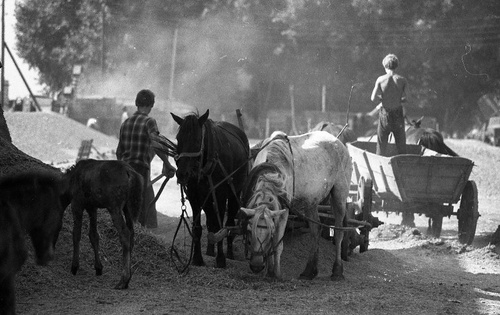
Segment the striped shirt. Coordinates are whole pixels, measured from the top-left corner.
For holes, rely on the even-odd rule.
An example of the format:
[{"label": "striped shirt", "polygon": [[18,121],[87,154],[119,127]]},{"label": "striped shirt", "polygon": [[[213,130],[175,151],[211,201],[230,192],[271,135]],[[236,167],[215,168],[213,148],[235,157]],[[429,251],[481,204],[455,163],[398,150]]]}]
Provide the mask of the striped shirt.
[{"label": "striped shirt", "polygon": [[155,154],[151,145],[150,134],[159,134],[159,132],[155,118],[150,117],[143,113],[135,112],[131,117],[124,121],[120,129],[120,136],[116,154],[118,159],[130,163],[136,163],[142,165],[148,169],[150,169],[150,164]]}]

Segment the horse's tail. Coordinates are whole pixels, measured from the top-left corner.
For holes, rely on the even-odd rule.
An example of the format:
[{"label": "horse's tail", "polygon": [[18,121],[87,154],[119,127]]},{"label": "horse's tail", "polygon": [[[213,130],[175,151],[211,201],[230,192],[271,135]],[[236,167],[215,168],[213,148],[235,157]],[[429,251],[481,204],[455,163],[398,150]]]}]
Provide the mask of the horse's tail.
[{"label": "horse's tail", "polygon": [[425,131],[421,136],[418,142],[418,144],[442,154],[453,156],[458,156],[458,154],[446,145],[442,136],[439,132],[435,131]]},{"label": "horse's tail", "polygon": [[444,143],[444,148],[445,146],[447,153],[445,153],[451,156],[458,156],[458,154],[450,148],[445,144]]},{"label": "horse's tail", "polygon": [[129,179],[129,198],[127,204],[132,220],[135,222],[138,220],[139,215],[142,211],[144,194],[144,178],[131,167],[127,170],[127,174]]}]

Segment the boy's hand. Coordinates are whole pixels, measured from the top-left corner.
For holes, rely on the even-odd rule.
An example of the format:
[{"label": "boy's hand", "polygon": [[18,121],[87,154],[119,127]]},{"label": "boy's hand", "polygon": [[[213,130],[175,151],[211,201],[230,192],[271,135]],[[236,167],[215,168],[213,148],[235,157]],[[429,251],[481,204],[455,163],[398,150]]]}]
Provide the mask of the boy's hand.
[{"label": "boy's hand", "polygon": [[175,176],[176,168],[171,165],[164,163],[163,166],[162,173],[169,179]]}]

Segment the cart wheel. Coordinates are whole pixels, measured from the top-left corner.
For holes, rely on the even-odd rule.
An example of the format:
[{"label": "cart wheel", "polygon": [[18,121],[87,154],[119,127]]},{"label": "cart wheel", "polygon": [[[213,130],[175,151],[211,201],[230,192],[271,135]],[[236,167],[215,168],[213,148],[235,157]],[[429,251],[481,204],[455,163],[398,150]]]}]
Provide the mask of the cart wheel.
[{"label": "cart wheel", "polygon": [[458,234],[460,243],[469,245],[473,242],[475,234],[478,219],[480,215],[478,211],[478,194],[477,187],[474,181],[468,181],[465,186],[462,195],[457,217],[458,217]]},{"label": "cart wheel", "polygon": [[[366,179],[366,181],[364,177],[361,177],[359,182],[358,189],[358,200],[361,201],[361,208],[363,216],[363,220],[369,221],[371,216],[372,196],[372,188],[373,184],[371,179]],[[369,240],[369,234],[370,230],[367,228],[361,228],[360,234],[364,237],[364,241],[360,246],[360,253],[364,252],[368,250]]]}]

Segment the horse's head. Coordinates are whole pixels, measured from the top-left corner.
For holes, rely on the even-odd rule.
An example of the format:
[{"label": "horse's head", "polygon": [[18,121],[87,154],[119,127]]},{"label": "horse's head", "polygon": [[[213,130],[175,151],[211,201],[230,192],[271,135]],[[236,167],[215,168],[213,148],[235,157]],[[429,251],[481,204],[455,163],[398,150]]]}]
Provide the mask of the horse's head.
[{"label": "horse's head", "polygon": [[40,179],[40,185],[45,186],[42,188],[36,186],[34,193],[37,194],[36,198],[33,198],[31,206],[37,208],[37,212],[38,220],[33,223],[29,232],[35,251],[38,265],[45,265],[53,259],[55,247],[63,222],[63,215],[67,205],[65,196],[66,190],[61,185],[61,178],[56,179]]},{"label": "horse's head", "polygon": [[27,258],[27,252],[25,248],[25,243],[24,238],[25,233],[20,222],[16,209],[10,206],[9,202],[5,195],[0,190],[0,251],[2,254],[2,262],[0,265],[0,279],[15,274],[20,268]]},{"label": "horse's head", "polygon": [[35,251],[37,264],[45,265],[54,257],[54,249],[57,238],[62,226],[62,219],[64,210],[61,204],[60,176],[43,172],[35,173],[37,172],[12,177],[5,180],[0,185],[7,206],[18,214],[18,219],[24,230],[27,231],[32,241]]},{"label": "horse's head", "polygon": [[175,157],[177,168],[176,176],[180,184],[186,184],[191,179],[197,177],[203,162],[205,147],[204,149],[205,132],[203,126],[208,119],[209,111],[208,109],[201,117],[195,114],[188,115],[184,119],[172,113],[171,114],[175,122],[179,123],[179,129],[176,137],[177,141],[177,156]]},{"label": "horse's head", "polygon": [[246,208],[241,208],[241,212],[245,215],[248,222],[247,228],[250,240],[250,251],[251,255],[250,260],[250,269],[255,273],[262,271],[266,266],[267,259],[271,256],[275,254],[276,248],[281,240],[279,238],[277,231],[280,226],[284,230],[284,225],[286,225],[286,219],[283,214],[288,213],[288,209],[280,210],[270,210],[266,205],[262,205],[254,209]]}]

